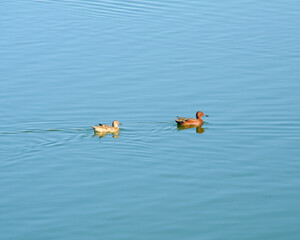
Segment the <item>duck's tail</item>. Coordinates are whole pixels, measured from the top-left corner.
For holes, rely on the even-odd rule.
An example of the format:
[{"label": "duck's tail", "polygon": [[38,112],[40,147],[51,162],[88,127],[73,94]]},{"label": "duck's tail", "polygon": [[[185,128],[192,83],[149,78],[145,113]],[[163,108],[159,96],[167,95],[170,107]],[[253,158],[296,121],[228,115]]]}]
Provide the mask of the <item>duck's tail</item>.
[{"label": "duck's tail", "polygon": [[184,123],[185,122],[179,119],[175,119],[176,123],[180,125]]}]

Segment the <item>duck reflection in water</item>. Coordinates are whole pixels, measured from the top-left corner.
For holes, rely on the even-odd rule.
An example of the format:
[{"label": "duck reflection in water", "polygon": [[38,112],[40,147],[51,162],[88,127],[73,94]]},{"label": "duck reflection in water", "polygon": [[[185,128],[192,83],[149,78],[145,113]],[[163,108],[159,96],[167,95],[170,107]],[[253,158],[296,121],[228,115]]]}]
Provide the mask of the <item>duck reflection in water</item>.
[{"label": "duck reflection in water", "polygon": [[111,133],[105,132],[107,133],[99,132],[94,132],[94,136],[99,136],[97,137],[102,138],[110,134],[112,134],[113,139],[114,138],[118,138],[120,134],[119,132]]},{"label": "duck reflection in water", "polygon": [[203,123],[201,126],[184,126],[178,125],[177,127],[178,131],[189,129],[194,128],[196,129],[196,133],[201,134],[205,132],[205,130],[206,129],[202,128]]}]

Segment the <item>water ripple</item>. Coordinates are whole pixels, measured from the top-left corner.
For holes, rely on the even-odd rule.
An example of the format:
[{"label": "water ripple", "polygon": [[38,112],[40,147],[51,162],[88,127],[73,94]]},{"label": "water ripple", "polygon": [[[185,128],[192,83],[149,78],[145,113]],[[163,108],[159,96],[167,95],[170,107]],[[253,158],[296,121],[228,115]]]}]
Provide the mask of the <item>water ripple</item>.
[{"label": "water ripple", "polygon": [[118,18],[134,20],[143,20],[147,18],[152,21],[162,21],[158,17],[166,19],[173,21],[179,21],[181,17],[177,14],[176,14],[178,10],[182,9],[185,5],[179,2],[172,1],[168,2],[150,1],[110,1],[91,1],[69,0],[55,1],[57,0],[48,0],[44,2],[51,4],[63,4],[71,7],[74,9],[80,10],[79,13],[85,12],[86,16],[91,17],[91,13],[96,17],[103,16],[109,18]]}]

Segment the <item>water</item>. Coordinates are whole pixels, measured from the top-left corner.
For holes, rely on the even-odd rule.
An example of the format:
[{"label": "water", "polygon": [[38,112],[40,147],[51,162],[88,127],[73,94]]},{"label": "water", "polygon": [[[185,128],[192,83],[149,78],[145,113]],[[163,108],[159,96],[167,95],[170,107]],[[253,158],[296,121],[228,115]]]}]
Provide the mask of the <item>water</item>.
[{"label": "water", "polygon": [[[300,205],[300,174],[300,94],[300,47],[299,43],[300,5],[298,1],[182,1],[93,1],[71,0],[15,1],[3,0],[0,9],[0,100],[0,152],[1,156],[0,167],[0,239],[114,239],[173,239],[299,239]],[[173,119],[178,115],[192,118],[199,109],[210,116],[198,132],[194,129],[179,130]],[[119,137],[107,136],[99,138],[89,126],[100,123],[110,124],[114,119],[123,123]]]}]

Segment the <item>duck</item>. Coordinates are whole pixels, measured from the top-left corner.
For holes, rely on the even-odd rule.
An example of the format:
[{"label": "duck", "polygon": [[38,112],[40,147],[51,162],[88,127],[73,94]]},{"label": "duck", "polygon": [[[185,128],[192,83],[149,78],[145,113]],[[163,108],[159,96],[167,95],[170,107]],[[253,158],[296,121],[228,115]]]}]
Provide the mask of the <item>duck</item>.
[{"label": "duck", "polygon": [[103,124],[100,124],[96,126],[90,126],[94,129],[95,133],[117,133],[119,131],[119,127],[118,126],[123,124],[119,123],[120,122],[116,120],[112,122],[112,126],[107,125]]},{"label": "duck", "polygon": [[202,126],[203,122],[202,117],[207,117],[209,116],[200,111],[199,110],[196,114],[196,119],[190,118],[186,118],[177,116],[177,119],[174,120],[177,122],[178,126],[200,126],[198,127]]}]

